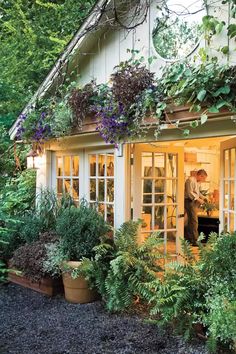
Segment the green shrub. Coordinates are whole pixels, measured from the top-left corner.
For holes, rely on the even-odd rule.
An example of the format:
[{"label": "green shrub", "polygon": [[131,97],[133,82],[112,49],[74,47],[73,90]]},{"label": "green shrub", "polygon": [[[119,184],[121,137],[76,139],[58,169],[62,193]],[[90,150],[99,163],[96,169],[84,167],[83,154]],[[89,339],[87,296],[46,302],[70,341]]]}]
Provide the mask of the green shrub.
[{"label": "green shrub", "polygon": [[91,261],[85,261],[83,265],[89,280],[102,296],[107,308],[111,311],[119,311],[129,307],[133,304],[135,299],[148,300],[153,293],[153,289],[148,286],[150,282],[159,282],[156,275],[161,269],[157,262],[163,256],[158,251],[158,247],[162,242],[157,234],[152,234],[143,244],[139,245],[137,241],[138,233],[140,222],[135,222],[131,221],[123,224],[115,234],[114,241],[108,238],[101,244],[95,247],[95,259]]},{"label": "green shrub", "polygon": [[60,244],[62,249],[68,260],[80,260],[84,257],[91,258],[94,254],[93,248],[100,243],[101,237],[105,235],[110,229],[110,228],[103,218],[94,208],[90,208],[86,202],[82,201],[79,207],[77,208],[73,206],[65,209],[61,211],[57,219],[56,224],[56,231],[60,239]]}]

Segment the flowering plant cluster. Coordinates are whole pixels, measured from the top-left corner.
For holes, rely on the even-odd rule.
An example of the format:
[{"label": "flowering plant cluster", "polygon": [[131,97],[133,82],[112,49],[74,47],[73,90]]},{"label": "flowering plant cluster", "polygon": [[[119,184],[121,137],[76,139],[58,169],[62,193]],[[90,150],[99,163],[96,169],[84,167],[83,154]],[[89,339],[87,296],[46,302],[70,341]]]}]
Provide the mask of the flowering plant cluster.
[{"label": "flowering plant cluster", "polygon": [[150,110],[153,103],[156,90],[154,75],[145,66],[138,62],[127,61],[121,63],[120,66],[116,67],[116,72],[111,77],[111,87],[104,89],[104,86],[98,90],[97,97],[97,104],[95,108],[96,116],[98,119],[97,129],[102,137],[107,143],[116,144],[120,142],[130,140],[136,137],[144,134],[145,128],[144,119],[148,111]]},{"label": "flowering plant cluster", "polygon": [[18,123],[17,124],[18,127],[16,137],[19,140],[32,140],[30,141],[35,142],[40,145],[43,141],[52,136],[51,128],[50,126],[48,113],[43,111],[38,115],[38,111],[34,111],[28,114],[23,114],[21,115]]}]

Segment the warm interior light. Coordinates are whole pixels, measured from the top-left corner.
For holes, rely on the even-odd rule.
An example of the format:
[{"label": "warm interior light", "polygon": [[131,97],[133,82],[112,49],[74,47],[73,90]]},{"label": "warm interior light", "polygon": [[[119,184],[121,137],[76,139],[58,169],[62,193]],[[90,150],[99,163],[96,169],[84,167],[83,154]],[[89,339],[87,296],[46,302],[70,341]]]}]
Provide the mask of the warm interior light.
[{"label": "warm interior light", "polygon": [[38,158],[38,154],[35,150],[31,149],[29,153],[27,155],[27,169],[36,169],[35,161],[37,156]]}]

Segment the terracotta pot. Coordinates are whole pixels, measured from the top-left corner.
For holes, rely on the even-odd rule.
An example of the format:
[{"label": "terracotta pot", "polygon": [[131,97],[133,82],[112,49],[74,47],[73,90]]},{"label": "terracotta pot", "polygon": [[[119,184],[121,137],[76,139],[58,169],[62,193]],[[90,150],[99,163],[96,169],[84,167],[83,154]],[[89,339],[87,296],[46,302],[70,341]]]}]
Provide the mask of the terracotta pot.
[{"label": "terracotta pot", "polygon": [[[87,281],[84,277],[80,276],[76,278],[72,278],[69,272],[64,272],[62,275],[64,287],[65,294],[65,298],[68,302],[75,303],[81,303],[79,304],[94,302],[97,298],[97,294],[95,290],[91,290]],[[74,268],[78,268],[81,263],[82,262],[78,262],[71,261],[67,262],[66,262],[68,266]]]}]

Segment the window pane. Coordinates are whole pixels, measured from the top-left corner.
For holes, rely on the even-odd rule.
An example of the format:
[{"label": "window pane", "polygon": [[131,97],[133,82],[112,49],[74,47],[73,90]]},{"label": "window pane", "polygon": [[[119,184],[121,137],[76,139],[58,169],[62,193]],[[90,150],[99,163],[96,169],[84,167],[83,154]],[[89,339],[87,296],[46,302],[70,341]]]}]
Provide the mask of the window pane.
[{"label": "window pane", "polygon": [[155,153],[154,162],[155,170],[155,174],[154,172],[155,177],[164,177],[165,175],[165,155],[162,153]]},{"label": "window pane", "polygon": [[91,155],[89,156],[90,170],[90,176],[96,176],[96,155]]},{"label": "window pane", "polygon": [[79,157],[77,156],[73,156],[72,159],[72,172],[73,176],[79,176]]},{"label": "window pane", "polygon": [[98,182],[98,201],[104,201],[105,199],[105,184],[103,179],[99,179]]},{"label": "window pane", "polygon": [[105,157],[107,156],[103,155],[98,155],[98,175],[100,176],[104,176],[105,174]]},{"label": "window pane", "polygon": [[167,177],[169,178],[173,177],[172,178],[177,176],[177,155],[175,154],[167,154]]},{"label": "window pane", "polygon": [[228,209],[229,203],[229,194],[228,185],[228,181],[225,181],[224,184],[224,208]]},{"label": "window pane", "polygon": [[71,174],[71,165],[70,167],[71,157],[69,156],[65,156],[64,159],[64,175],[66,176],[70,176]]},{"label": "window pane", "polygon": [[235,157],[236,159],[235,153],[235,149],[231,149],[231,156],[230,161],[231,159],[230,170],[230,175],[233,179],[235,175]]},{"label": "window pane", "polygon": [[98,208],[98,212],[102,214],[104,218],[105,212],[105,205],[104,204],[100,204],[99,202]]},{"label": "window pane", "polygon": [[168,180],[166,181],[167,197],[167,203],[176,203],[177,199],[177,180]]},{"label": "window pane", "polygon": [[234,181],[231,181],[230,184],[230,194],[229,205],[229,209],[234,210]]},{"label": "window pane", "polygon": [[233,213],[229,213],[229,219],[230,225],[229,230],[230,232],[234,232],[236,229],[234,221],[235,218],[235,214]]},{"label": "window pane", "polygon": [[75,199],[79,199],[79,179],[73,179],[72,186],[72,197]]},{"label": "window pane", "polygon": [[155,210],[154,219],[155,229],[164,229],[164,206],[155,206]]},{"label": "window pane", "polygon": [[143,221],[142,228],[144,230],[151,230],[152,228],[152,207],[147,206],[143,206],[142,210],[142,214],[141,217]]},{"label": "window pane", "polygon": [[114,200],[114,180],[112,179],[108,179],[107,182],[107,201],[109,202],[113,202]]},{"label": "window pane", "polygon": [[107,222],[111,225],[113,226],[114,224],[114,209],[112,205],[107,205]]},{"label": "window pane", "polygon": [[167,253],[174,254],[176,254],[176,232],[174,231],[170,231],[168,232],[167,233]]},{"label": "window pane", "polygon": [[107,155],[107,160],[106,164],[107,170],[107,176],[114,176],[114,155]]},{"label": "window pane", "polygon": [[143,203],[146,204],[152,204],[152,194],[144,194],[143,197]]},{"label": "window pane", "polygon": [[90,179],[90,201],[96,201],[96,179]]},{"label": "window pane", "polygon": [[57,179],[57,192],[58,194],[62,194],[63,192],[63,180],[61,179]]},{"label": "window pane", "polygon": [[152,193],[152,180],[150,179],[147,179],[143,180],[143,193]]},{"label": "window pane", "polygon": [[228,169],[229,165],[229,150],[225,150],[224,153],[224,177],[227,178],[229,177],[229,167]]},{"label": "window pane", "polygon": [[164,193],[165,180],[159,180],[161,179],[157,180],[159,179],[155,180],[155,193]]},{"label": "window pane", "polygon": [[62,176],[63,174],[63,159],[62,157],[58,157],[57,160],[57,176]]},{"label": "window pane", "polygon": [[228,231],[228,212],[224,212],[224,218],[223,216],[224,224],[224,230],[225,232]]},{"label": "window pane", "polygon": [[155,203],[163,203],[164,201],[164,194],[155,194]]},{"label": "window pane", "polygon": [[167,227],[168,229],[172,229],[176,228],[176,212],[177,208],[174,204],[173,206],[171,205],[172,206],[167,206]]},{"label": "window pane", "polygon": [[64,189],[65,193],[71,194],[71,180],[69,179],[65,179],[64,182]]},{"label": "window pane", "polygon": [[142,153],[142,176],[147,177],[151,177],[152,175],[152,153]]}]

